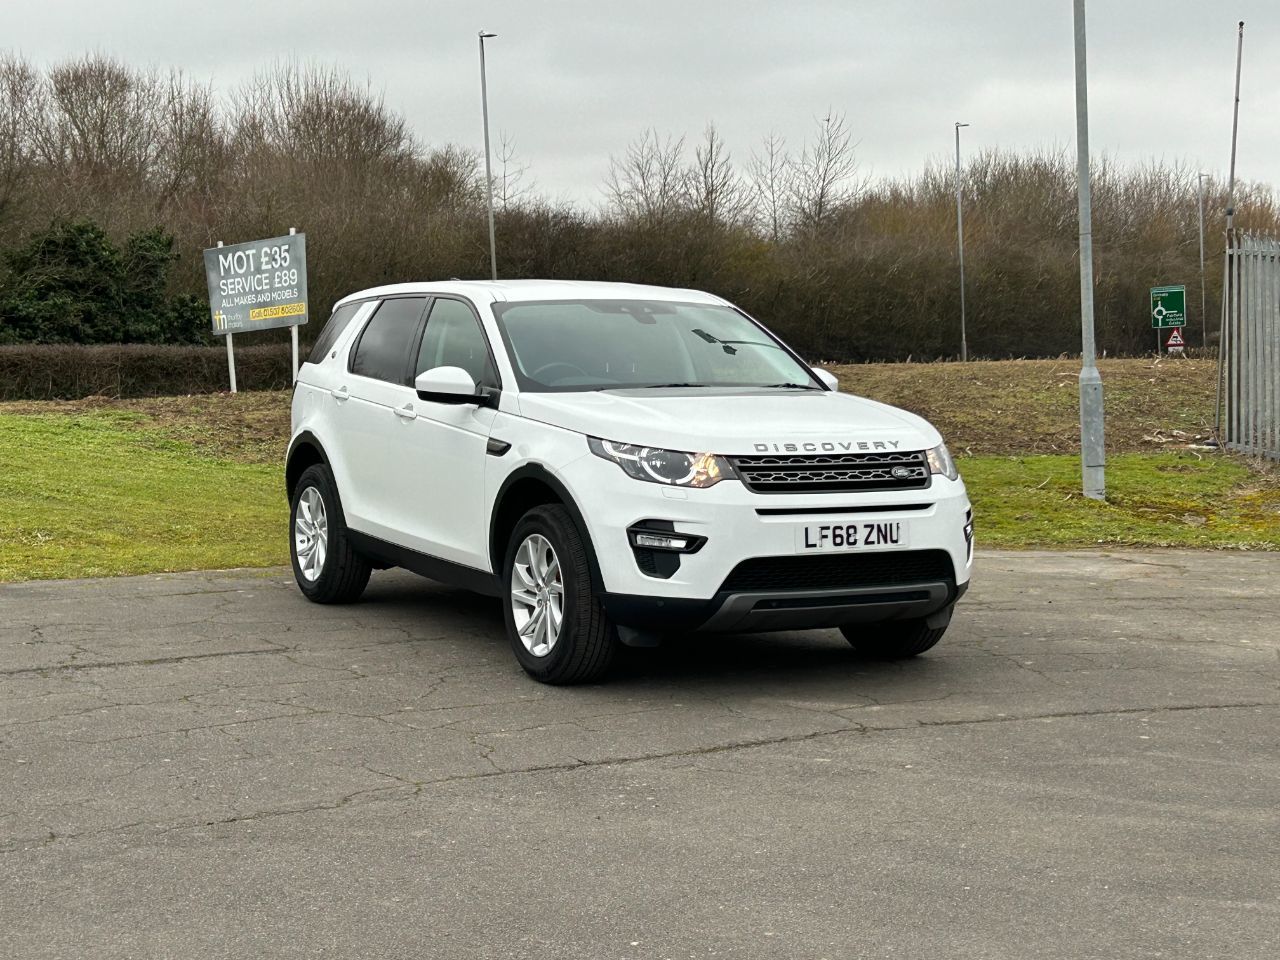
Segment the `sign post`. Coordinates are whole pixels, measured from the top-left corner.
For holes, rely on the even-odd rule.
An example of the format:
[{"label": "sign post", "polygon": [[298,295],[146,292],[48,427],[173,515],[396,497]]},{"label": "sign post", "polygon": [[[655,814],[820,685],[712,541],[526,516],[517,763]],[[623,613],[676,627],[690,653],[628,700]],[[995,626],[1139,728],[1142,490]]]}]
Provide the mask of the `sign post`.
[{"label": "sign post", "polygon": [[226,336],[231,393],[237,390],[232,336],[236,333],[270,329],[287,326],[291,328],[292,366],[294,381],[298,371],[298,326],[308,322],[306,255],[305,235],[290,229],[290,235],[245,243],[226,245],[222,242],[204,252],[213,334]]},{"label": "sign post", "polygon": [[[1182,328],[1186,322],[1185,295],[1185,285],[1169,285],[1150,288],[1150,312],[1152,328],[1157,331],[1157,355],[1164,340],[1161,331],[1168,328]],[[1178,341],[1183,340],[1179,334]]]}]

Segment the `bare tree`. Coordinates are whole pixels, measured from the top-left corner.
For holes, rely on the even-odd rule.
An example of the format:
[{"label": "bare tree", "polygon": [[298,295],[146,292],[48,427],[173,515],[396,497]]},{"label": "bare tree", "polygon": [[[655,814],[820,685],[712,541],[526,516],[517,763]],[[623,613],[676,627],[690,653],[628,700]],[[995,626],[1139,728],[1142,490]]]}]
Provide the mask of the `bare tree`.
[{"label": "bare tree", "polygon": [[615,210],[626,218],[638,220],[651,225],[659,225],[687,206],[689,194],[687,172],[683,162],[684,138],[660,140],[656,131],[651,129],[630,144],[622,158],[611,157],[605,190]]},{"label": "bare tree", "polygon": [[30,131],[39,82],[36,74],[26,62],[10,54],[0,54],[0,223],[7,218],[30,171],[32,161]]},{"label": "bare tree", "polygon": [[155,73],[135,71],[102,55],[91,55],[53,67],[42,90],[40,116],[33,129],[35,146],[43,162],[58,170],[97,182],[109,181],[114,189],[144,181],[153,164],[159,140],[159,111],[163,88]]},{"label": "bare tree", "polygon": [[776,133],[770,133],[762,142],[761,152],[752,154],[750,166],[750,176],[757,223],[775,244],[781,240],[787,226],[788,202],[791,191],[789,183],[792,164],[785,150],[785,139]]},{"label": "bare tree", "polygon": [[750,208],[750,198],[732,164],[730,156],[714,125],[709,123],[705,128],[703,139],[695,149],[695,161],[689,177],[692,203],[710,222],[717,224],[732,224],[742,222]]},{"label": "bare tree", "polygon": [[850,133],[846,128],[843,114],[830,114],[818,122],[818,135],[814,141],[805,145],[799,157],[793,159],[789,166],[788,199],[797,229],[811,230],[824,224],[838,208],[851,202],[866,186],[866,181],[857,179],[858,168]]},{"label": "bare tree", "polygon": [[528,196],[534,186],[532,182],[524,182],[525,175],[530,169],[529,165],[518,160],[515,151],[514,141],[505,131],[500,134],[500,140],[497,158],[499,171],[495,179],[495,194],[499,207],[505,211],[509,205],[517,205]]},{"label": "bare tree", "polygon": [[179,72],[169,75],[162,88],[161,111],[161,136],[152,172],[156,192],[155,206],[158,211],[179,202],[204,204],[216,193],[229,159],[228,142],[211,89],[185,80]]}]

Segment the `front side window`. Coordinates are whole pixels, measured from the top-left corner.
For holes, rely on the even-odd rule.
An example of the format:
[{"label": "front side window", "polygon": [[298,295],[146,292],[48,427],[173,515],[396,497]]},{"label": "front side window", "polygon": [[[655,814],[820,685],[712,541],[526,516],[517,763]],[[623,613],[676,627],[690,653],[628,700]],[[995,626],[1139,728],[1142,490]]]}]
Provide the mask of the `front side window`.
[{"label": "front side window", "polygon": [[414,375],[442,366],[456,366],[469,373],[478,385],[498,387],[498,381],[491,362],[487,342],[475,315],[467,305],[457,300],[442,298],[434,300],[420,347]]},{"label": "front side window", "polygon": [[492,305],[522,390],[540,392],[651,388],[667,386],[696,387],[787,387],[823,389],[809,369],[760,326],[735,308],[713,304],[628,300],[508,302]]},{"label": "front side window", "polygon": [[351,373],[398,384],[409,385],[409,358],[425,305],[425,297],[392,298],[383,302],[366,325],[353,350],[349,368]]}]

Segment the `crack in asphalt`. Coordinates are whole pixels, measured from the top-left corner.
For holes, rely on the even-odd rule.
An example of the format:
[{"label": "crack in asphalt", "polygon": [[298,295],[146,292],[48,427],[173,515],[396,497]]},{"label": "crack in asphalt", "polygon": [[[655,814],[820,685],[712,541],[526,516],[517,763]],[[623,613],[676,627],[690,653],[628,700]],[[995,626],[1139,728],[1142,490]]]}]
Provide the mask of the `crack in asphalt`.
[{"label": "crack in asphalt", "polygon": [[[505,769],[496,769],[415,781],[360,764],[360,769],[395,782],[396,786],[365,788],[332,801],[252,812],[213,820],[203,819],[155,826],[157,835],[189,830],[338,810],[365,796],[368,802],[397,802],[420,798],[428,788],[500,777],[563,772],[721,754],[777,745],[798,744],[850,734],[865,736],[940,727],[955,727],[1052,720],[1237,709],[1280,708],[1280,701],[1247,701],[1242,702],[1131,707],[933,720],[920,720],[897,725],[867,726],[835,712],[830,715],[848,724],[839,728],[666,751],[591,760],[580,759]],[[49,833],[41,837],[11,838],[0,846],[0,852],[12,852],[24,847],[128,833],[148,825],[144,822],[133,823],[70,834]],[[482,758],[496,767],[490,755]]]},{"label": "crack in asphalt", "polygon": [[122,667],[163,665],[223,657],[264,655],[269,654],[279,655],[289,653],[289,648],[277,647],[234,651],[226,651],[124,661],[115,661],[76,663],[70,663],[40,667],[0,670],[0,677],[36,676],[47,677],[56,674],[83,670]]}]

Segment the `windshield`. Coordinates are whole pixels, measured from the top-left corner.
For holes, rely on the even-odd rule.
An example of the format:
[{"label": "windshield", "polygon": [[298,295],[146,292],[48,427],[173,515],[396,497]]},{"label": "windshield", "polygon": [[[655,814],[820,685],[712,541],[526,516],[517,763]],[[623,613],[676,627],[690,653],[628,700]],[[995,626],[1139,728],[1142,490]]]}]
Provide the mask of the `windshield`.
[{"label": "windshield", "polygon": [[734,308],[720,305],[638,300],[577,300],[494,303],[492,307],[522,390],[536,392],[679,387],[764,387],[822,389],[810,370],[759,325]]}]

